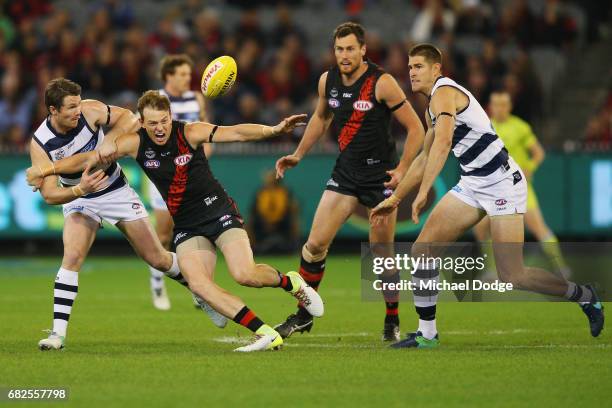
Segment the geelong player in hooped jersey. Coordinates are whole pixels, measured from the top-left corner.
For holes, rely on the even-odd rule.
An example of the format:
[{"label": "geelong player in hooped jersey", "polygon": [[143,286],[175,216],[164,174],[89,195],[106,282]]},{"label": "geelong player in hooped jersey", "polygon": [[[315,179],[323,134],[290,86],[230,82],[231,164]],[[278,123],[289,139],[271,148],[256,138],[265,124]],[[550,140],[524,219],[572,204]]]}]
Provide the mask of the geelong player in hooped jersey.
[{"label": "geelong player in hooped jersey", "polygon": [[[203,94],[190,90],[194,63],[187,54],[172,54],[162,57],[160,64],[160,78],[164,84],[163,88],[159,90],[160,94],[167,96],[170,102],[173,119],[187,122],[206,121],[205,104]],[[155,230],[163,246],[169,250],[171,244],[172,234],[174,223],[163,198],[153,183],[147,179],[149,198],[155,220]],[[164,273],[150,266],[150,288],[154,307],[160,310],[169,310],[171,306],[163,280]],[[204,149],[205,157],[210,157],[212,150],[212,144],[205,144]],[[195,306],[199,306],[197,299]]]},{"label": "geelong player in hooped jersey", "polygon": [[[357,23],[344,23],[337,27],[333,35],[336,66],[321,75],[318,87],[318,103],[314,114],[310,120],[301,142],[293,154],[281,158],[276,162],[277,177],[283,177],[285,171],[297,165],[327,129],[333,121],[339,131],[337,136],[340,150],[334,169],[319,203],[307,241],[302,250],[300,273],[311,286],[317,288],[323,276],[328,249],[339,229],[360,204],[370,209],[389,196],[415,156],[423,142],[424,134],[423,126],[394,78],[366,59],[365,30]],[[399,341],[399,325],[397,292],[384,293],[386,311],[383,333],[383,341]],[[310,331],[314,320],[303,307],[299,307],[297,313],[291,315],[276,328],[285,338],[296,332]],[[389,223],[382,225],[371,225],[369,239],[371,243],[392,243],[394,238],[396,211]],[[392,115],[409,131],[401,160],[398,161],[395,144],[389,130]]]},{"label": "geelong player in hooped jersey", "polygon": [[[64,222],[63,234],[64,254],[61,266],[55,279],[53,328],[49,337],[41,340],[38,345],[42,350],[61,349],[64,345],[68,323],[78,288],[78,273],[101,225],[103,220],[115,225],[128,239],[136,251],[150,266],[162,271],[173,279],[185,284],[179,270],[175,255],[164,249],[155,235],[149,222],[147,212],[139,197],[128,184],[119,164],[115,162],[92,173],[89,168],[63,171],[57,163],[63,159],[86,152],[96,154],[113,151],[116,137],[133,129],[138,120],[130,111],[93,100],[81,100],[81,86],[61,77],[48,82],[45,92],[45,103],[50,114],[34,133],[30,147],[32,166],[27,172],[29,181],[33,176],[38,180],[34,183],[48,204],[63,204]],[[101,126],[111,126],[110,132],[105,136]],[[41,180],[43,174],[51,175]]]},{"label": "geelong player in hooped jersey", "polygon": [[[242,224],[242,219],[235,204],[212,174],[202,148],[203,143],[248,141],[268,138],[302,125],[305,115],[293,115],[274,127],[252,124],[222,127],[202,122],[187,123],[172,120],[169,99],[157,91],[147,91],[137,102],[143,128],[138,131],[120,136],[117,141],[116,152],[109,158],[114,159],[125,156],[134,158],[161,193],[175,224],[173,242],[177,249],[178,262],[191,290],[209,303],[219,313],[254,332],[255,337],[252,343],[235,350],[246,352],[278,348],[283,342],[282,337],[272,328],[264,323],[238,298],[215,284],[214,275],[217,247],[223,253],[231,275],[240,284],[251,287],[280,287],[296,298],[315,316],[323,315],[323,302],[315,290],[308,286],[297,272],[281,273],[269,265],[255,264],[247,235]],[[108,160],[95,152],[76,155],[55,164],[58,171],[76,171]]]},{"label": "geelong player in hooped jersey", "polygon": [[[431,99],[426,116],[428,127],[423,150],[415,160],[394,193],[371,212],[375,222],[384,221],[384,216],[391,213],[408,192],[420,185],[418,193],[412,205],[413,222],[418,223],[419,214],[426,201],[428,193],[444,165],[451,150],[459,162],[461,177],[459,183],[448,192],[434,208],[412,248],[412,256],[441,257],[440,247],[428,244],[453,242],[487,215],[490,217],[491,233],[497,269],[500,279],[522,289],[565,298],[580,304],[589,321],[592,336],[597,338],[604,326],[603,307],[594,288],[589,285],[578,285],[543,269],[523,266],[523,248],[524,234],[523,215],[526,211],[527,191],[525,176],[520,168],[509,155],[502,141],[495,132],[484,110],[469,91],[452,80],[441,75],[442,54],[434,45],[421,44],[412,48],[409,54],[409,65],[412,90],[426,95]],[[438,291],[425,289],[438,280],[439,272],[434,265],[426,265],[413,273],[415,307],[419,316],[418,330],[392,346],[398,348],[431,348],[439,345],[435,316]]]}]

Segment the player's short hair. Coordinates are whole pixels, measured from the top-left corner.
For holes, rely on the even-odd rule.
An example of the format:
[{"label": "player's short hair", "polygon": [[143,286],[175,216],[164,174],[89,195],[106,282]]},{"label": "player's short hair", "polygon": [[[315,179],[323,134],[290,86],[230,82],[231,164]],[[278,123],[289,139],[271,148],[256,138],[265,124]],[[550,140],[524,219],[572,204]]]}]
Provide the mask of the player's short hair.
[{"label": "player's short hair", "polygon": [[143,112],[146,107],[161,111],[170,111],[170,102],[167,96],[163,95],[158,91],[152,90],[144,92],[142,96],[138,99],[137,108],[141,118],[144,119]]},{"label": "player's short hair", "polygon": [[186,54],[171,54],[163,57],[160,62],[160,79],[165,82],[167,75],[171,75],[175,73],[176,68],[187,63],[193,70],[194,64],[193,60]]},{"label": "player's short hair", "polygon": [[50,107],[52,106],[59,110],[60,110],[63,104],[64,97],[69,96],[81,96],[81,86],[78,84],[65,78],[55,78],[48,83],[45,89],[45,94],[44,99],[46,108],[50,113]]},{"label": "player's short hair", "polygon": [[437,63],[442,64],[442,52],[435,46],[431,44],[426,43],[422,43],[416,45],[411,48],[408,55],[412,57],[417,56],[423,56],[427,62],[432,64]]},{"label": "player's short hair", "polygon": [[336,27],[333,34],[333,39],[334,43],[337,38],[342,38],[354,34],[359,42],[360,46],[363,46],[365,43],[365,32],[364,28],[360,24],[353,22],[345,22]]}]

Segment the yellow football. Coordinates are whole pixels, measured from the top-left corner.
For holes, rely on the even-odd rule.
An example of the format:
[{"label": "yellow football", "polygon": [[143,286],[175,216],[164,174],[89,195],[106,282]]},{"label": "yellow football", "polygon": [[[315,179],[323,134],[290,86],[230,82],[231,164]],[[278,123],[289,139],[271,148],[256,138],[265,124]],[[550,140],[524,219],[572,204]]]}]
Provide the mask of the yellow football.
[{"label": "yellow football", "polygon": [[201,90],[206,98],[213,99],[226,93],[231,88],[235,81],[237,76],[237,65],[234,59],[230,56],[221,56],[212,61],[206,68],[203,73],[201,83]]}]

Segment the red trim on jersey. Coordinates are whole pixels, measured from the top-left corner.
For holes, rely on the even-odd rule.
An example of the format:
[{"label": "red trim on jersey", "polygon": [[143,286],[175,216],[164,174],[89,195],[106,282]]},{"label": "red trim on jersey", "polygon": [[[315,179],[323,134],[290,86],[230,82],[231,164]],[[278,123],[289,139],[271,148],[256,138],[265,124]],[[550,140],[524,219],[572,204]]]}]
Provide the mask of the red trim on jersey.
[{"label": "red trim on jersey", "polygon": [[[187,187],[188,171],[188,165],[178,165],[173,161],[175,168],[174,176],[169,188],[167,202],[167,206],[170,213],[173,217],[177,213],[183,199],[183,197]],[[190,154],[190,150],[180,128],[177,128],[177,142],[179,153],[179,155]]]},{"label": "red trim on jersey", "polygon": [[[351,116],[340,132],[338,139],[340,151],[343,151],[353,139],[361,127],[366,113],[365,111],[354,110]],[[377,79],[375,75],[372,75],[366,79],[360,90],[359,99],[357,100],[365,100],[369,101],[371,99],[374,89],[374,85]]]}]

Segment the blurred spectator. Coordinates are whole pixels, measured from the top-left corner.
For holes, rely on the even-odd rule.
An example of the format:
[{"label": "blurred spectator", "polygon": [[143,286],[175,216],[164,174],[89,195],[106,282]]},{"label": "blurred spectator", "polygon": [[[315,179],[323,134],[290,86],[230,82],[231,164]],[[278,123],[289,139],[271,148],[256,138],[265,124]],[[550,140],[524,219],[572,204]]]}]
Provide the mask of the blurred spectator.
[{"label": "blurred spectator", "polygon": [[601,150],[605,151],[612,150],[612,89],[608,94],[608,95],[604,104],[589,120],[587,126],[585,137],[585,148],[592,150]]},{"label": "blurred spectator", "polygon": [[33,104],[36,97],[36,93],[34,89],[24,89],[17,73],[10,73],[3,76],[0,86],[1,90],[0,107],[0,147],[2,151],[18,151],[25,147],[30,129]]},{"label": "blurred spectator", "polygon": [[437,37],[446,32],[452,32],[455,22],[455,16],[452,10],[446,8],[442,0],[427,0],[425,7],[418,14],[412,28],[411,37],[416,42],[422,42],[431,41],[431,39]]},{"label": "blurred spectator", "polygon": [[247,228],[251,242],[256,253],[268,253],[291,252],[298,248],[299,242],[299,210],[297,201],[287,187],[282,184],[282,180],[276,178],[274,171],[269,171],[264,174],[263,180],[264,184],[256,193],[249,220]]}]

